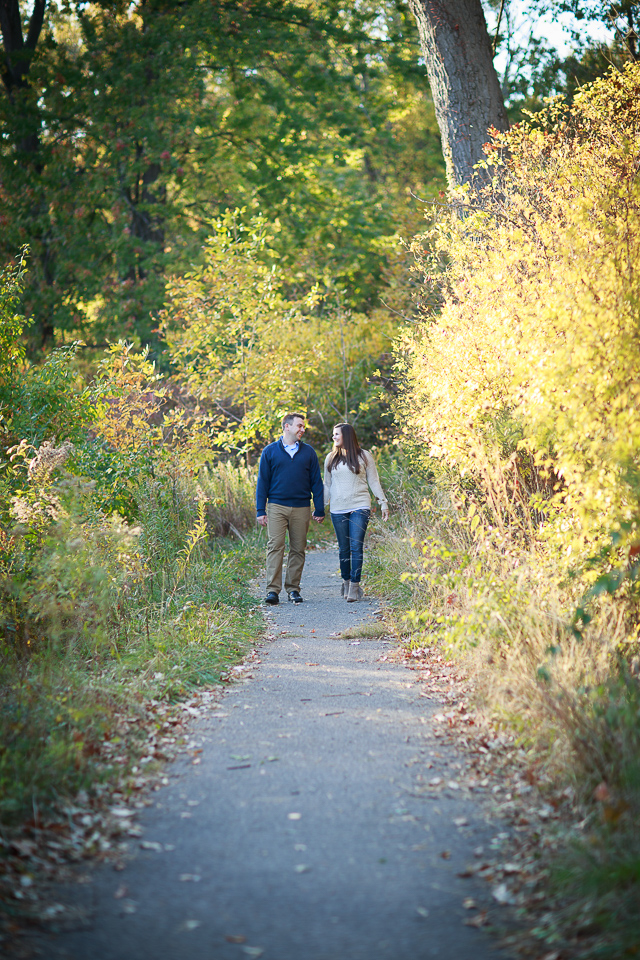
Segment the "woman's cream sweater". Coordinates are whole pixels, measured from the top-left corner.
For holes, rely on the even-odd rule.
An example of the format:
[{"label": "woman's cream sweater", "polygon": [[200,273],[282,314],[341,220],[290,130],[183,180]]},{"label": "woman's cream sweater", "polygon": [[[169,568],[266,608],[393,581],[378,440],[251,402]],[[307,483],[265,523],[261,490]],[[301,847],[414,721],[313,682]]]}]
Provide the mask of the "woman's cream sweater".
[{"label": "woman's cream sweater", "polygon": [[368,487],[370,487],[373,493],[380,504],[386,503],[386,497],[381,486],[373,457],[368,451],[363,450],[364,468],[356,475],[346,463],[342,463],[329,473],[328,464],[333,452],[329,453],[325,459],[324,466],[324,497],[325,505],[331,501],[330,513],[344,513],[360,509],[370,509],[371,503]]}]

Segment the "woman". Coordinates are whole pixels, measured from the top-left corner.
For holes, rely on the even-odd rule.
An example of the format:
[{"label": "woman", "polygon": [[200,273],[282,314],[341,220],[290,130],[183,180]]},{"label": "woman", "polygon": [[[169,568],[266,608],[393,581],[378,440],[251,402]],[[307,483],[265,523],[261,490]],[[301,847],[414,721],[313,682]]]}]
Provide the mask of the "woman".
[{"label": "woman", "polygon": [[381,507],[383,520],[388,520],[389,512],[386,498],[380,483],[374,460],[371,454],[360,447],[354,427],[347,423],[340,423],[333,427],[334,448],[326,457],[324,465],[324,493],[325,505],[330,501],[330,514],[338,541],[341,575],[343,580],[341,593],[350,603],[364,598],[360,584],[363,561],[363,543],[371,511],[370,487]]}]

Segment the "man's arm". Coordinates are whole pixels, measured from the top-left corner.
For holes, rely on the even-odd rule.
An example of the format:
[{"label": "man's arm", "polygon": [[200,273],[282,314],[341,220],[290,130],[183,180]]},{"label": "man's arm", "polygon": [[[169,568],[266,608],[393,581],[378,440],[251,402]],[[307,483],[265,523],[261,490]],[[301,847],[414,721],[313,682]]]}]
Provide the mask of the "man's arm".
[{"label": "man's arm", "polygon": [[325,516],[324,501],[324,486],[317,455],[313,450],[310,465],[310,484],[314,502],[314,511],[313,516],[318,522],[322,522]]},{"label": "man's arm", "polygon": [[269,494],[271,475],[271,464],[265,448],[262,453],[259,464],[256,492],[256,509],[258,521],[262,525],[266,524],[266,502]]}]

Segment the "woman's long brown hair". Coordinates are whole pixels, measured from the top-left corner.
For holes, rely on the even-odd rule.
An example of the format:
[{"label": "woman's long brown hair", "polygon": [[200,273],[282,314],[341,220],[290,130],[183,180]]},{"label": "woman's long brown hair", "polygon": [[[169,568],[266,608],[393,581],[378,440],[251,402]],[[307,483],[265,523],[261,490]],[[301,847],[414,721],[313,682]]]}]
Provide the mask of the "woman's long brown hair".
[{"label": "woman's long brown hair", "polygon": [[342,433],[342,443],[341,447],[334,450],[329,460],[328,467],[330,472],[336,468],[340,463],[346,463],[350,470],[358,475],[364,458],[364,455],[359,443],[355,430],[349,423],[337,423],[333,429],[339,428]]}]

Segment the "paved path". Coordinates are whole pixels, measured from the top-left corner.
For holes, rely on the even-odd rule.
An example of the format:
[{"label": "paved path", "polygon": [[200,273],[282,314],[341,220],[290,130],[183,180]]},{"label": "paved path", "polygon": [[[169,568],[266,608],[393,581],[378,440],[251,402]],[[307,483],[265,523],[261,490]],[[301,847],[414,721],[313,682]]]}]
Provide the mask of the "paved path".
[{"label": "paved path", "polygon": [[[122,873],[105,866],[96,868],[92,883],[77,890],[91,905],[92,919],[89,928],[50,939],[51,956],[86,960],[238,960],[262,956],[266,960],[485,960],[502,956],[484,931],[464,926],[463,898],[474,895],[487,898],[487,890],[457,876],[477,845],[494,835],[478,807],[459,790],[449,798],[428,799],[428,780],[439,773],[453,780],[456,773],[456,753],[433,740],[424,715],[442,708],[420,697],[411,673],[401,665],[379,660],[391,648],[382,640],[347,641],[331,636],[359,620],[375,618],[375,603],[346,604],[340,597],[335,553],[310,553],[303,583],[304,605],[281,604],[269,614],[276,640],[263,647],[251,681],[233,687],[205,721],[195,726],[195,739],[202,743],[201,763],[195,767],[188,758],[172,765],[169,785],[152,795],[156,804],[141,814],[145,840],[159,843],[159,851],[139,849]],[[114,893],[124,882],[127,897],[115,900]]]}]

